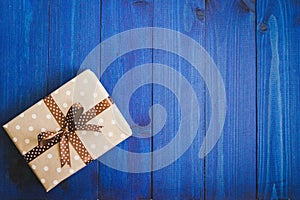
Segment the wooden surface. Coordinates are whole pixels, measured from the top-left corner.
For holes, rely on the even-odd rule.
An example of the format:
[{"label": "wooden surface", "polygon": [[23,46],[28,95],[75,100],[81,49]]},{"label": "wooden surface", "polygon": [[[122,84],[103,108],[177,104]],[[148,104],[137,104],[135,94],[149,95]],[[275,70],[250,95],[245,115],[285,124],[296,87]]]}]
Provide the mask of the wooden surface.
[{"label": "wooden surface", "polygon": [[[101,40],[103,41],[116,34],[133,28],[152,26],[153,17],[152,8],[152,2],[140,5],[136,4],[132,1],[102,1],[101,8],[102,12],[101,17]],[[100,163],[99,174],[99,199],[151,199],[151,173],[130,173],[118,171]],[[101,81],[111,95],[115,86],[115,85],[121,76],[136,66],[146,63],[151,63],[152,58],[152,54],[151,50],[139,50],[119,57],[112,64],[103,75]],[[130,113],[135,123],[139,125],[146,125],[149,123],[148,110],[152,103],[152,86],[148,85],[139,89],[132,99],[131,104],[133,105]],[[140,152],[151,152],[151,138],[140,139],[132,137],[118,146],[121,148],[129,151]],[[118,43],[114,43],[114,49],[110,54],[118,54],[122,46],[121,41]],[[127,161],[129,169],[131,165],[135,165],[134,160],[130,160],[129,158],[122,158],[122,161]],[[143,164],[150,166],[151,164],[151,157],[149,156]],[[131,76],[132,79],[138,79],[143,77],[135,77]],[[116,155],[117,157],[112,159],[118,159],[121,155]],[[132,41],[133,44],[138,41]],[[116,102],[117,106],[120,102]]]},{"label": "wooden surface", "polygon": [[300,193],[299,166],[300,168],[299,153],[300,148],[299,137],[299,127],[300,123],[299,112],[300,61],[299,57],[300,45],[300,40],[299,36],[300,30],[300,1],[266,1],[257,6],[257,73],[257,80],[258,130],[258,155],[257,159],[258,165],[258,197],[264,199],[289,199],[299,199]]},{"label": "wooden surface", "polygon": [[[204,160],[198,158],[198,153],[203,140],[205,125],[204,116],[200,116],[200,123],[197,136],[187,152],[186,152],[175,162],[163,169],[153,172],[153,199],[204,199]],[[184,33],[203,45],[204,41],[204,23],[196,18],[194,13],[193,6],[204,7],[204,2],[200,3],[183,1],[178,0],[170,2],[165,0],[154,2],[154,26],[167,28]],[[182,116],[182,107],[179,100],[184,95],[184,91],[180,90],[175,94],[169,90],[159,85],[154,85],[153,95],[154,104],[160,103],[166,110],[168,117],[165,126],[153,139],[153,150],[157,150],[170,143],[179,130],[179,125],[184,118],[191,118],[188,116]],[[188,61],[178,56],[162,50],[154,50],[153,62],[163,64],[171,67],[177,71],[179,71],[181,75],[192,83],[194,83],[193,88],[196,92],[199,103],[199,109],[204,110],[205,96],[205,89],[204,82],[199,74]],[[179,88],[182,83],[181,78],[176,77],[171,71],[160,75],[176,88]],[[182,151],[180,143],[178,142],[169,156],[175,158],[178,153]],[[164,159],[157,156],[153,156],[153,162],[160,163],[164,162]],[[182,103],[194,104],[196,102],[190,102],[189,96],[186,96],[186,101]],[[154,111],[153,115],[156,119],[161,116]],[[193,126],[193,119],[188,124],[189,127]],[[194,115],[195,110],[190,110],[190,115]],[[189,135],[184,133],[184,137],[192,137]],[[168,44],[170,49],[175,44]],[[180,38],[175,39],[180,43]],[[156,129],[156,123],[153,128]]]},{"label": "wooden surface", "polygon": [[[256,132],[255,128],[256,124],[256,110],[255,101],[256,97],[255,92],[256,87],[255,74],[256,67],[255,62],[255,16],[254,12],[250,10],[252,4],[243,4],[242,1],[214,1],[206,6],[206,49],[211,54],[223,77],[227,96],[227,114],[222,136],[217,144],[212,154],[206,157],[206,199],[255,199],[256,187],[255,165],[256,161]],[[211,97],[207,96],[207,101]]]},{"label": "wooden surface", "polygon": [[[101,81],[110,94],[122,75],[139,65],[147,63],[160,63],[171,67],[183,76],[196,92],[199,108],[204,114],[200,116],[197,134],[192,144],[180,158],[165,168],[156,171],[143,173],[129,173],[110,168],[97,160],[59,185],[47,194],[17,151],[3,129],[0,130],[0,189],[1,199],[171,199],[300,199],[300,120],[299,115],[300,89],[300,0],[275,0],[257,1],[255,5],[252,0],[205,1],[187,0],[162,1],[152,0],[105,1],[98,0],[76,1],[28,1],[12,0],[0,2],[0,81],[0,106],[1,110],[0,123],[4,124],[77,74],[81,64],[90,51],[101,42],[123,31],[143,27],[159,27],[171,29],[187,35],[204,47],[216,64],[224,81],[227,97],[227,113],[222,136],[212,151],[203,159],[199,159],[198,154],[209,124],[211,112],[211,97],[203,79],[188,61],[170,52],[154,49],[141,49],[121,56],[112,63],[102,75]],[[143,138],[133,137],[117,146],[125,150],[146,153],[162,148],[174,138],[178,130],[182,117],[179,103],[180,95],[176,96],[169,89],[158,84],[148,84],[136,89],[130,101],[130,114],[136,125],[144,126],[151,125],[147,133],[154,137]],[[180,86],[181,82],[175,79],[171,72],[159,74],[152,71],[148,76],[154,80],[161,78],[172,81],[173,86]],[[155,132],[163,118],[157,110],[149,110],[153,104],[162,104],[167,114],[166,125],[157,133]],[[165,162],[159,157],[150,155],[143,164],[151,169],[156,163]],[[122,49],[122,43],[114,44],[114,49],[110,54],[118,54]],[[129,167],[135,165],[135,159],[123,157]],[[169,156],[174,158],[181,150],[175,147]],[[92,69],[99,74],[103,68]],[[138,40],[132,40],[131,45],[138,44]],[[133,127],[134,134],[141,134]],[[133,80],[144,78],[131,76]],[[112,159],[120,159],[121,154]],[[190,120],[190,126],[195,125]],[[139,40],[146,40],[142,36]]]}]

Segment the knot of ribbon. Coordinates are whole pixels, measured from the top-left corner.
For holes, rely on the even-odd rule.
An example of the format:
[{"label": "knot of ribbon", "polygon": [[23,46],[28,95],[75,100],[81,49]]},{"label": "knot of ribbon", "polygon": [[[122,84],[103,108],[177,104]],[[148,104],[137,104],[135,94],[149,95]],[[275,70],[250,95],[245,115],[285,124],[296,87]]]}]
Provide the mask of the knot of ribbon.
[{"label": "knot of ribbon", "polygon": [[70,151],[69,144],[70,142],[78,154],[85,164],[90,163],[93,159],[77,135],[75,131],[88,131],[101,132],[102,126],[91,124],[86,123],[99,114],[110,106],[113,102],[109,97],[105,99],[97,104],[87,112],[83,113],[84,109],[80,103],[74,103],[69,109],[65,117],[59,107],[54,100],[50,94],[49,96],[44,99],[46,105],[60,126],[60,129],[57,131],[47,131],[39,133],[37,138],[38,140],[38,145],[25,154],[24,157],[27,162],[31,161],[50,148],[59,142],[59,151],[60,155],[61,167],[62,167],[66,164],[71,166]]},{"label": "knot of ribbon", "polygon": [[[59,140],[59,147],[61,164],[62,168],[65,164],[67,164],[71,167],[70,158],[69,141],[74,140],[75,140],[75,149],[80,147],[80,145],[78,145],[77,137],[74,137],[75,133],[75,131],[79,130],[80,131],[92,131],[101,132],[101,130],[102,126],[87,124],[79,120],[83,112],[83,108],[80,103],[74,103],[70,108],[67,113],[66,117],[60,130],[55,132],[49,131],[40,133],[38,136],[38,143],[41,148],[45,145],[49,145],[47,144],[52,143],[57,139]],[[88,155],[82,154],[82,150],[79,151],[79,152],[82,159],[86,162],[87,160],[86,161]]]}]

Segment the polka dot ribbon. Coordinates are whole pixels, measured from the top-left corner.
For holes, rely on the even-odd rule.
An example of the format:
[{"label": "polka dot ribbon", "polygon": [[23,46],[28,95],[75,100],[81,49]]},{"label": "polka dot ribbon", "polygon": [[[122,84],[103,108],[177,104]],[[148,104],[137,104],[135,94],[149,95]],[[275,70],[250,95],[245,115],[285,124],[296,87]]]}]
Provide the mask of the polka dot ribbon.
[{"label": "polka dot ribbon", "polygon": [[69,143],[70,142],[74,148],[85,164],[89,164],[93,160],[91,156],[77,135],[75,131],[88,131],[101,132],[102,126],[91,124],[87,124],[88,120],[89,121],[105,110],[110,107],[113,103],[112,99],[109,97],[100,102],[90,109],[87,112],[83,113],[83,108],[80,103],[76,103],[71,106],[68,111],[66,117],[62,112],[51,95],[48,95],[44,100],[44,102],[54,117],[57,122],[60,126],[60,131],[51,131],[41,132],[38,136],[38,145],[25,154],[24,157],[27,163],[33,160],[59,142],[59,150],[60,154],[61,166],[62,167],[66,164],[71,166],[70,158],[70,154]]}]

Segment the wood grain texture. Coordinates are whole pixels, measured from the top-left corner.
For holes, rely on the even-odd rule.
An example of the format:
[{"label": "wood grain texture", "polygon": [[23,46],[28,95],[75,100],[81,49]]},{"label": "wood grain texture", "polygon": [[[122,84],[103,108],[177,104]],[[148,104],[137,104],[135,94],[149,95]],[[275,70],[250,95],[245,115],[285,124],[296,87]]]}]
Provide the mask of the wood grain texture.
[{"label": "wood grain texture", "polygon": [[[255,199],[256,187],[256,98],[255,89],[256,91],[255,37],[255,14],[251,11],[250,7],[242,1],[209,1],[206,5],[206,30],[205,34],[206,38],[206,49],[215,61],[224,81],[227,97],[227,113],[222,136],[213,150],[206,158],[206,167],[205,171],[206,187],[206,199]],[[207,108],[206,115],[208,124],[210,108],[209,95],[207,92]]]},{"label": "wood grain texture", "polygon": [[[87,55],[100,41],[100,0],[76,1],[70,1],[68,2],[60,0],[56,1],[49,1],[49,65],[47,73],[47,93],[51,92],[78,74],[79,68],[82,62]],[[89,165],[63,182],[46,195],[51,199],[59,199],[63,197],[67,199],[97,199],[98,193],[98,162],[94,161]]]},{"label": "wood grain texture", "polygon": [[[46,94],[46,88],[48,61],[47,57],[48,53],[48,2],[39,2],[21,1],[17,0],[15,1],[1,1],[0,6],[1,23],[0,44],[1,52],[0,60],[1,58],[0,79],[1,79],[0,90],[1,96],[0,101],[1,113],[0,118],[1,124],[5,124],[10,120],[36,102]],[[43,188],[21,156],[3,129],[1,129],[0,140],[0,174],[1,178],[0,185],[0,193],[2,199],[22,199],[45,198],[45,193]]]},{"label": "wood grain texture", "polygon": [[[6,84],[1,84],[1,96],[6,97],[1,99],[1,111],[8,114],[1,116],[1,124],[5,123],[71,78],[75,76],[83,59],[86,55],[99,41],[100,11],[100,5],[99,1],[86,1],[78,5],[59,2],[35,1],[10,1],[9,3],[1,2],[1,28],[1,57],[2,61],[1,74],[1,81]],[[9,140],[5,133],[1,129],[1,171],[4,181],[1,181],[1,198],[8,199],[61,199],[62,195],[65,199],[93,199],[97,198],[97,190],[98,166],[96,162],[87,167],[48,193],[43,188],[29,168],[15,149],[14,145]],[[84,12],[89,9],[91,12]]]},{"label": "wood grain texture", "polygon": [[[189,0],[162,1],[154,0],[105,1],[101,0],[73,1],[54,0],[36,1],[9,0],[0,2],[0,111],[0,123],[4,124],[77,74],[82,62],[89,52],[101,42],[118,33],[135,28],[153,26],[171,29],[187,35],[203,46],[215,62],[223,78],[227,95],[227,114],[222,136],[213,150],[203,159],[199,159],[198,153],[210,121],[211,109],[210,96],[203,79],[188,61],[170,52],[150,49],[137,50],[118,57],[101,76],[102,83],[111,94],[122,75],[139,65],[147,63],[160,63],[168,66],[180,74],[187,80],[195,92],[200,104],[199,108],[204,114],[200,116],[198,132],[192,144],[182,156],[170,165],[157,171],[145,173],[129,173],[116,170],[96,161],[71,177],[47,193],[26,164],[3,129],[0,130],[0,199],[190,199],[299,199],[300,195],[300,142],[300,120],[299,115],[300,89],[300,4],[299,0],[276,0],[256,1],[256,5],[250,0],[207,1]],[[147,84],[137,89],[133,94],[130,101],[130,114],[136,124],[146,127],[153,118],[154,122],[148,132],[153,138],[144,138],[132,137],[117,146],[128,151],[143,153],[159,150],[172,141],[178,130],[183,117],[179,100],[183,93],[175,94],[164,86],[157,84]],[[164,74],[153,71],[149,75],[153,80],[164,79],[171,82],[171,86],[181,87],[183,83],[170,72]],[[160,131],[156,132],[164,118],[157,110],[150,110],[153,104],[161,104],[165,108],[167,115],[166,123]],[[136,160],[119,154],[111,157],[127,163],[129,168],[137,164]],[[151,167],[163,162],[160,157],[150,156],[143,165]],[[173,158],[182,151],[178,143],[168,155]],[[121,40],[110,53],[118,55],[123,46]],[[131,85],[144,78],[132,76]],[[133,134],[139,137],[139,128],[133,127]],[[141,38],[129,42],[135,44],[148,38]],[[98,73],[102,71],[101,67],[93,70]],[[190,127],[196,122],[190,121]],[[128,92],[124,86],[124,94]]]},{"label": "wood grain texture", "polygon": [[[153,1],[102,1],[101,42],[121,32],[135,28],[152,26],[153,14]],[[132,173],[122,172],[100,163],[99,190],[99,199],[103,200],[116,199],[151,199],[151,173]],[[116,60],[102,74],[101,81],[110,94],[113,94],[113,90],[118,80],[127,72],[139,65],[152,62],[152,53],[151,49],[137,50],[124,55],[119,55],[123,45],[129,44],[130,45],[145,39],[141,36],[140,38],[136,38],[129,42],[120,41],[114,45],[114,49],[110,54],[118,55]],[[152,102],[152,85],[145,85],[135,91],[129,102],[130,114],[136,125],[141,126],[145,126],[149,124],[150,120],[148,112]],[[136,138],[140,133],[138,128],[130,124],[133,129],[133,137],[121,143],[118,147],[127,151],[141,153],[151,152],[151,138]],[[151,166],[151,156],[145,159],[145,163],[136,162],[135,158],[129,159],[128,155],[113,154],[110,159],[119,159],[120,166],[122,162],[128,162],[128,169],[137,164]],[[138,77],[131,75],[132,82],[127,84],[134,84],[139,80],[143,80],[144,77]],[[125,84],[122,93],[128,94],[128,88]],[[151,129],[149,129],[147,134],[151,135]],[[109,151],[106,156],[111,156]],[[152,74],[146,74],[151,78]],[[120,112],[124,112],[120,106]],[[116,101],[116,106],[120,103]],[[125,94],[116,94],[120,96]],[[104,70],[101,67],[100,71]],[[125,115],[125,118],[130,117]]]},{"label": "wood grain texture", "polygon": [[[203,79],[195,68],[188,61],[173,53],[161,50],[154,50],[153,63],[158,63],[163,64],[176,71],[180,76],[175,75],[172,70],[168,70],[163,73],[159,72],[160,67],[154,68],[155,80],[165,80],[163,85],[154,84],[153,95],[153,104],[159,104],[164,107],[166,114],[166,122],[164,126],[158,133],[154,132],[153,143],[153,151],[158,151],[171,143],[174,139],[174,137],[179,135],[180,126],[184,126],[183,121],[190,120],[187,124],[188,127],[192,127],[199,123],[197,134],[192,144],[184,154],[177,161],[175,157],[183,151],[183,144],[187,137],[192,137],[193,134],[185,130],[182,137],[175,144],[170,152],[163,152],[163,153],[176,160],[168,166],[153,173],[153,199],[204,199],[204,160],[198,158],[198,153],[203,140],[205,129],[204,115],[200,116],[199,122],[192,117],[197,115],[197,109],[201,109],[203,114],[205,102],[205,88]],[[204,1],[198,1],[189,0],[185,1],[154,1],[154,27],[159,27],[171,29],[185,34],[193,39],[203,45],[205,41],[204,32],[204,20],[198,17],[196,13],[204,10]],[[196,95],[198,102],[192,102],[190,95],[184,96],[186,87],[181,87],[182,82],[186,79]],[[178,47],[185,48],[179,36],[173,42],[164,44],[168,48],[176,48]],[[153,164],[158,165],[167,161],[163,157],[155,154],[153,157]],[[164,121],[164,119],[158,110],[153,110],[153,117],[158,121]],[[188,116],[184,116],[182,108],[190,105]],[[159,122],[153,125],[154,130],[159,130]],[[159,36],[153,40],[164,42]],[[193,48],[184,50],[194,52]],[[193,106],[198,103],[199,108]],[[186,100],[180,101],[181,97]],[[171,37],[166,34],[166,38]],[[175,91],[169,89],[173,87]]]},{"label": "wood grain texture", "polygon": [[258,102],[258,159],[258,197],[261,199],[298,199],[300,194],[299,165],[299,124],[299,81],[300,63],[299,54],[300,50],[299,27],[300,1],[265,1],[257,4],[257,61],[258,77],[257,75]]}]

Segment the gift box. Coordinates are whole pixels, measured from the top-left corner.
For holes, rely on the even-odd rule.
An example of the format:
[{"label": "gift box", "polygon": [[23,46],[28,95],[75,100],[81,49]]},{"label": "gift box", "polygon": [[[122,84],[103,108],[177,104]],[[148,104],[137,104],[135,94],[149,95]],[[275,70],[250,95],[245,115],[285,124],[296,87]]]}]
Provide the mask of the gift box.
[{"label": "gift box", "polygon": [[37,103],[3,126],[9,136],[44,187],[48,191],[65,179],[105,153],[122,141],[129,137],[132,133],[130,128],[115,104],[97,78],[93,72],[86,70]]}]

